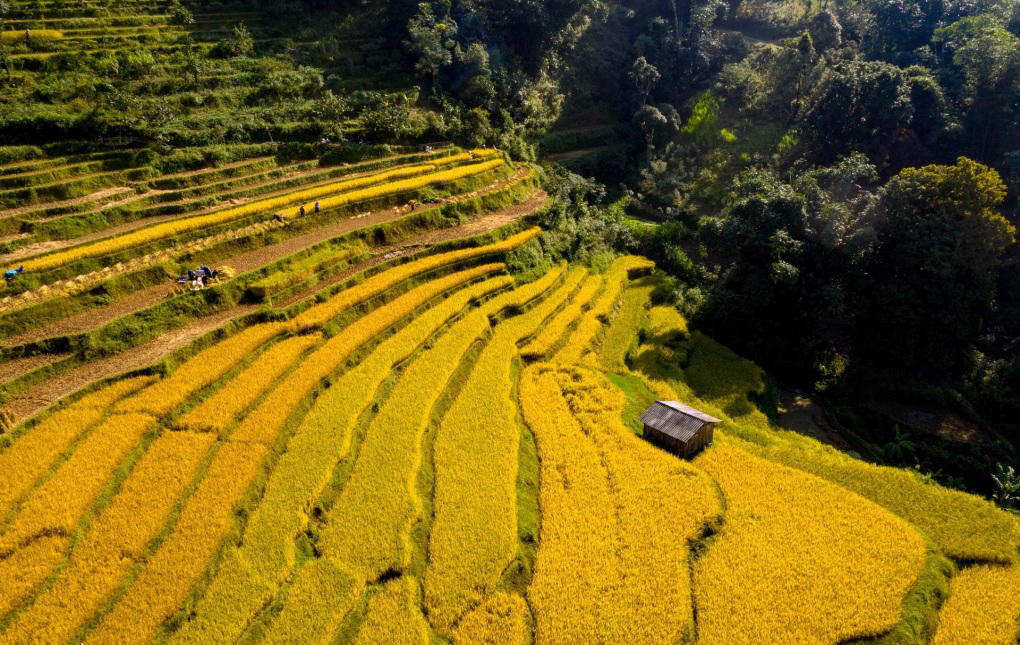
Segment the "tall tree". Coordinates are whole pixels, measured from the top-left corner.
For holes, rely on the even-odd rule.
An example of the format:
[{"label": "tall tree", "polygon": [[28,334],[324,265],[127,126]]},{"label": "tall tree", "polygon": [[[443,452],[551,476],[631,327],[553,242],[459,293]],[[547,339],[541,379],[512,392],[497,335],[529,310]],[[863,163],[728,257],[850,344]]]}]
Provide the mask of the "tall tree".
[{"label": "tall tree", "polygon": [[863,313],[857,328],[857,346],[878,363],[907,368],[930,366],[950,368],[959,366],[978,335],[995,296],[996,276],[1006,248],[1015,241],[1015,229],[997,210],[1006,195],[1005,187],[996,171],[962,156],[954,166],[933,165],[904,170],[885,185],[870,219],[878,233],[878,249],[868,266],[871,281],[858,296]]},{"label": "tall tree", "polygon": [[854,62],[837,64],[808,99],[808,107],[803,116],[805,130],[817,161],[828,163],[840,155],[858,151],[867,153],[873,161],[880,162],[903,128],[909,126],[913,113],[909,85],[905,73],[900,69],[886,62]]},{"label": "tall tree", "polygon": [[661,75],[657,69],[646,60],[644,56],[639,56],[633,63],[629,76],[634,83],[638,90],[640,107],[643,108],[647,103],[648,98],[655,85],[660,79]]},{"label": "tall tree", "polygon": [[962,88],[962,104],[967,132],[967,149],[978,159],[997,165],[1002,162],[1002,155],[1020,145],[1020,39],[1000,25],[991,15],[963,19],[939,33],[939,37],[952,54],[952,62],[957,72],[964,80]]}]

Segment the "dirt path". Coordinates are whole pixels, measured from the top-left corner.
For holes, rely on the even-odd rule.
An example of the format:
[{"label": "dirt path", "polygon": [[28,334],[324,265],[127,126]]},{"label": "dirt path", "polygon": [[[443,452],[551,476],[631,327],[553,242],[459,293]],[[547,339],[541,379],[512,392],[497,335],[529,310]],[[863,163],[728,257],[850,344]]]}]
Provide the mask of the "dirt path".
[{"label": "dirt path", "polygon": [[608,122],[604,123],[572,127],[563,129],[555,129],[548,134],[552,136],[558,135],[579,133],[595,131],[614,127],[618,124],[614,122]]},{"label": "dirt path", "polygon": [[0,384],[4,383],[43,366],[53,363],[69,355],[70,354],[41,354],[12,360],[0,364]]},{"label": "dirt path", "polygon": [[5,218],[44,208],[56,208],[70,206],[92,201],[103,199],[110,196],[134,190],[129,187],[118,186],[105,189],[81,197],[60,201],[33,204],[11,209],[0,210],[0,218]]},{"label": "dirt path", "polygon": [[[137,347],[101,360],[84,364],[26,390],[17,396],[7,405],[18,422],[31,417],[65,396],[74,392],[97,380],[150,365],[161,360],[171,352],[238,317],[257,311],[260,305],[239,305],[218,313],[201,318]],[[410,238],[400,243],[376,249],[373,257],[314,287],[275,306],[283,307],[313,295],[328,287],[341,282],[355,273],[393,258],[448,240],[483,234],[532,213],[544,204],[547,196],[544,191],[539,190],[523,203],[477,218],[459,226],[441,229]],[[164,295],[167,287],[161,284],[146,291],[157,289]],[[94,315],[94,311],[85,313]]]},{"label": "dirt path", "polygon": [[106,306],[92,308],[46,325],[35,328],[30,331],[2,340],[0,344],[7,346],[15,346],[50,337],[70,335],[89,331],[128,314],[154,305],[164,299],[171,285],[169,280],[164,284],[159,284],[127,295]]},{"label": "dirt path", "polygon": [[608,150],[610,146],[605,145],[588,148],[573,150],[549,155],[544,158],[545,161],[554,162],[564,161],[581,157],[603,151]]},{"label": "dirt path", "polygon": [[7,406],[18,422],[34,415],[65,396],[74,392],[97,380],[150,365],[161,360],[173,351],[238,317],[256,311],[258,306],[249,305],[236,307],[194,321],[180,328],[170,331],[151,341],[126,351],[101,360],[84,364],[28,389],[15,397]]},{"label": "dirt path", "polygon": [[900,402],[885,401],[871,403],[870,407],[891,417],[898,422],[926,433],[957,441],[987,445],[993,445],[997,440],[996,435],[981,427],[977,422],[965,419],[950,410],[932,406],[913,405]]},{"label": "dirt path", "polygon": [[811,399],[799,393],[785,390],[780,392],[778,424],[785,429],[805,435],[843,451],[856,453],[856,448],[848,441],[832,428],[828,422],[825,410]]}]

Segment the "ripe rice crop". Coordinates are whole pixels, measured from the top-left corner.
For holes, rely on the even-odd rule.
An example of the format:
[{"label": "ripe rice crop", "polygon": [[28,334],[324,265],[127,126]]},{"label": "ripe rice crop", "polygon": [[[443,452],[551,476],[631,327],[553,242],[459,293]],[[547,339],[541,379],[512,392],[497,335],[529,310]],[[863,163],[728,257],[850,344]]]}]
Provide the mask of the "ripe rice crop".
[{"label": "ripe rice crop", "polygon": [[[62,39],[64,35],[62,31],[56,30],[34,29],[22,31],[6,31],[0,32],[0,37],[5,42],[16,42],[30,40],[57,40]],[[30,36],[26,39],[26,31]]]},{"label": "ripe rice crop", "polygon": [[[687,402],[704,412],[723,420],[731,432],[739,431],[741,437],[752,435],[764,442],[772,441],[777,432],[765,415],[754,406],[741,403],[758,390],[736,388],[717,399],[701,398],[688,382],[686,372],[680,366],[693,360],[690,355],[701,352],[699,358],[724,356],[720,351],[715,351],[705,343],[715,343],[703,335],[698,342],[683,340],[688,337],[686,320],[672,307],[653,307],[649,312],[649,325],[645,343],[632,352],[630,363],[634,374],[643,380],[660,399],[678,400]],[[746,375],[748,383],[760,383],[760,369],[748,361],[743,364],[719,365],[719,370],[739,370]],[[791,438],[809,440],[802,435],[788,433]],[[705,371],[710,374],[710,365]]]},{"label": "ripe rice crop", "polygon": [[[55,553],[62,550],[85,514],[94,503],[117,469],[147,431],[154,427],[153,419],[146,414],[112,415],[104,421],[78,445],[76,449],[48,480],[25,501],[9,528],[0,538],[0,553],[11,552],[0,568],[1,579],[18,580],[18,584],[0,586],[0,616],[24,600],[28,591],[44,581],[52,571]],[[52,542],[44,560],[37,560],[32,549],[24,548],[32,539],[43,536],[61,536]]]},{"label": "ripe rice crop", "polygon": [[43,477],[58,456],[69,447],[71,443],[90,429],[102,416],[103,410],[76,405],[56,412],[20,437],[0,454],[0,472],[4,473],[0,480],[0,518],[5,517],[22,497]]},{"label": "ripe rice crop", "polygon": [[616,306],[625,283],[631,271],[652,266],[646,259],[634,256],[625,256],[615,260],[604,276],[604,289],[593,301],[588,311],[583,314],[579,323],[569,336],[564,347],[553,357],[556,363],[570,365],[580,363],[583,356],[590,348],[602,326]]},{"label": "ripe rice crop", "polygon": [[199,466],[215,439],[212,435],[181,432],[167,432],[156,439],[139,461],[110,505],[99,514],[72,554],[56,582],[22,612],[2,636],[12,642],[42,644],[69,641],[93,613],[97,611],[123,580],[148,543],[160,531],[171,511],[193,479]]},{"label": "ripe rice crop", "polygon": [[606,272],[606,287],[593,302],[590,311],[595,317],[604,319],[608,317],[616,306],[624,286],[628,279],[631,272],[639,271],[654,268],[654,264],[645,258],[637,256],[624,256],[616,259]]},{"label": "ripe rice crop", "polygon": [[188,499],[172,532],[154,553],[148,557],[142,569],[125,594],[87,639],[99,643],[140,643],[150,641],[158,628],[177,608],[193,585],[205,570],[211,558],[232,525],[235,508],[260,467],[268,449],[258,444],[242,444],[227,442],[220,447],[194,494]]},{"label": "ripe rice crop", "polygon": [[328,521],[321,534],[320,545],[324,553],[337,557],[360,575],[372,579],[389,570],[402,571],[408,566],[410,557],[409,534],[412,525],[421,512],[421,505],[413,486],[421,460],[421,438],[428,424],[430,412],[469,348],[489,327],[489,317],[510,306],[521,306],[540,294],[541,283],[532,283],[488,301],[451,326],[434,344],[417,355],[404,371],[390,395],[369,426],[350,477],[328,515]]},{"label": "ripe rice crop", "polygon": [[345,570],[337,563],[327,558],[320,558],[311,561],[301,569],[289,593],[281,614],[274,623],[263,642],[271,644],[319,643],[325,645],[332,642],[334,634],[344,616],[348,613],[363,591],[365,583]]},{"label": "ripe rice crop", "polygon": [[275,336],[283,333],[289,329],[288,323],[267,323],[250,327],[200,352],[182,365],[169,376],[153,386],[117,406],[117,412],[142,412],[158,417],[166,416],[195,393],[218,380],[259,347]]},{"label": "ripe rice crop", "polygon": [[301,330],[321,328],[352,305],[377,295],[407,279],[437,268],[463,261],[488,255],[502,254],[515,249],[538,235],[541,229],[533,228],[496,243],[430,256],[398,266],[369,278],[360,284],[341,292],[332,298],[305,311],[294,319],[294,324]]},{"label": "ripe rice crop", "polygon": [[[512,395],[511,363],[518,354],[517,343],[527,337],[566,300],[587,273],[583,267],[570,270],[561,285],[543,301],[523,314],[501,322],[480,355],[467,380],[441,423],[434,445],[435,475],[434,521],[429,543],[429,562],[425,578],[425,596],[430,622],[440,633],[449,634],[460,616],[492,591],[500,576],[517,553],[517,496],[516,487],[519,435]],[[562,269],[548,274],[542,279],[550,284],[562,273]]]},{"label": "ripe rice crop", "polygon": [[689,554],[686,549],[722,511],[713,481],[702,470],[657,449],[633,435],[622,423],[625,397],[598,372],[582,369],[557,371],[556,378],[571,410],[584,432],[596,445],[607,470],[613,495],[622,549],[620,559],[623,576],[617,598],[613,603],[616,621],[610,640],[630,644],[680,641],[692,623],[690,578],[688,566]]},{"label": "ripe rice crop", "polygon": [[524,600],[520,596],[497,593],[492,596],[484,603],[466,615],[457,626],[453,640],[454,645],[524,645],[527,632],[527,624],[525,619],[526,607]]},{"label": "ripe rice crop", "polygon": [[741,417],[752,414],[757,410],[749,398],[765,391],[764,372],[756,364],[739,356],[731,350],[694,330],[687,345],[687,365],[684,369],[685,382],[700,399],[709,401],[723,410],[731,417]]},{"label": "ripe rice crop", "polygon": [[572,297],[570,303],[562,310],[557,313],[549,322],[521,351],[522,356],[533,358],[545,356],[561,338],[566,331],[582,314],[584,309],[602,286],[602,279],[598,276],[587,276],[577,293]]},{"label": "ripe rice crop", "polygon": [[429,163],[394,169],[357,178],[346,180],[323,186],[317,186],[276,197],[256,202],[260,207],[255,211],[245,207],[230,210],[240,214],[233,218],[259,211],[267,212],[285,206],[293,207],[293,215],[297,215],[299,206],[318,199],[321,207],[326,196],[349,191],[355,191],[371,185],[419,176],[437,171],[437,165]]},{"label": "ripe rice crop", "polygon": [[347,358],[364,344],[393,325],[432,298],[455,285],[506,268],[502,263],[493,263],[453,274],[449,280],[437,280],[411,292],[415,296],[396,300],[374,311],[353,323],[314,352],[279,386],[272,391],[260,405],[245,418],[232,434],[232,440],[273,443],[279,429],[304,398],[324,379],[332,374]]},{"label": "ripe rice crop", "polygon": [[[543,511],[542,533],[530,595],[536,615],[539,642],[573,642],[640,643],[679,642],[692,624],[688,546],[721,511],[711,480],[702,471],[656,449],[634,436],[622,424],[623,397],[598,372],[538,365],[526,369],[521,382],[521,401],[525,417],[536,435],[542,471],[540,501]],[[587,566],[595,556],[602,557],[597,568]],[[613,510],[592,513],[593,508]]]},{"label": "ripe rice crop", "polygon": [[[726,433],[750,441],[743,448],[759,456],[815,475],[863,496],[922,530],[946,556],[965,561],[978,561],[1008,564],[1014,562],[1020,535],[1013,517],[986,500],[925,481],[911,471],[871,464],[855,459],[805,436],[770,428],[768,421],[756,408],[742,404],[748,393],[746,389],[739,389],[714,401],[700,399],[685,380],[686,374],[673,365],[678,360],[658,342],[669,342],[675,334],[686,333],[686,322],[675,309],[655,307],[650,310],[649,343],[634,354],[634,371],[661,399],[682,400],[725,421]],[[744,388],[755,386],[760,376],[756,366],[736,357],[716,366],[721,371],[731,371]],[[703,340],[693,346],[694,356],[701,352],[699,359],[723,355],[711,348],[714,341],[700,335]],[[709,383],[713,366],[706,361],[704,372]],[[702,392],[712,391],[701,382]],[[739,416],[731,417],[727,412],[736,412]],[[728,406],[725,411],[718,404]]]},{"label": "ripe rice crop", "polygon": [[[267,210],[282,204],[293,204],[293,216],[298,216],[301,204],[310,207],[317,198],[323,210],[381,195],[416,189],[431,184],[452,181],[493,169],[503,164],[502,159],[478,164],[471,164],[437,172],[439,167],[470,160],[469,153],[461,153],[432,160],[427,164],[423,164],[391,170],[341,182],[324,187],[315,187],[269,200],[264,200],[267,204],[262,210]],[[343,192],[343,195],[334,197],[325,196]],[[279,200],[280,204],[268,204]]]},{"label": "ripe rice crop", "polygon": [[[501,159],[432,172],[436,168],[431,165],[393,170],[363,178],[310,189],[273,198],[253,202],[226,210],[188,218],[173,220],[73,248],[24,260],[25,271],[42,272],[83,259],[103,256],[145,245],[158,240],[193,231],[205,229],[260,213],[269,213],[283,206],[319,199],[321,208],[327,209],[384,195],[413,190],[439,183],[455,181],[469,176],[486,172],[502,165]],[[409,178],[359,189],[360,186],[407,175],[414,175]],[[332,197],[323,196],[345,190],[350,192]]]},{"label": "ripe rice crop", "polygon": [[43,535],[29,542],[5,559],[0,559],[0,580],[4,581],[0,589],[0,617],[15,608],[33,593],[57,567],[64,558],[66,550],[71,541],[67,536],[57,535],[49,536]]},{"label": "ripe rice crop", "polygon": [[643,322],[648,314],[647,306],[656,285],[645,279],[627,287],[624,291],[620,307],[607,330],[605,339],[602,344],[600,354],[600,363],[604,368],[612,370],[626,370],[626,361],[628,353],[634,346]]},{"label": "ripe rice crop", "polygon": [[112,415],[104,421],[79,444],[70,456],[43,485],[34,491],[21,507],[12,524],[0,538],[0,552],[12,548],[27,539],[45,532],[54,532],[67,535],[73,532],[79,520],[96,498],[123,460],[135,447],[146,431],[153,427],[154,421],[146,415]]},{"label": "ripe rice crop", "polygon": [[[377,387],[391,372],[394,365],[403,360],[446,322],[476,298],[512,284],[512,278],[501,276],[460,290],[425,312],[380,345],[354,369],[345,373],[328,389],[322,393],[296,431],[266,484],[263,497],[249,519],[242,546],[228,553],[205,595],[196,608],[196,614],[175,636],[179,642],[228,642],[237,637],[292,569],[296,560],[294,537],[304,528],[308,506],[316,499],[331,477],[335,464],[347,455],[351,433],[359,413],[370,404]],[[426,284],[402,296],[379,311],[390,309],[400,316],[410,313],[436,295],[467,281],[467,275],[454,274]],[[292,587],[318,583],[318,577],[305,578],[304,568]]]},{"label": "ripe rice crop", "polygon": [[159,380],[159,376],[151,375],[143,375],[117,381],[84,396],[73,404],[73,406],[104,409],[125,398],[132,395]]},{"label": "ripe rice crop", "polygon": [[451,182],[471,176],[481,174],[505,166],[505,162],[500,159],[462,166],[417,177],[372,186],[333,197],[328,197],[321,200],[320,205],[322,209],[327,209],[354,203],[389,194],[394,194],[419,189],[433,184]]},{"label": "ripe rice crop", "polygon": [[920,575],[926,559],[924,541],[909,525],[876,505],[813,476],[758,458],[739,448],[735,440],[718,440],[694,462],[715,478],[726,500],[726,523],[708,551],[695,565],[694,583],[697,602],[699,642],[705,645],[774,642],[834,643],[854,638],[879,636],[894,627],[900,619],[903,600]]},{"label": "ripe rice crop", "polygon": [[946,556],[960,560],[1007,564],[1015,561],[1019,534],[1014,517],[984,499],[922,480],[916,473],[907,470],[875,465],[855,459],[814,441],[793,441],[785,438],[752,448],[755,453],[777,462],[811,473],[865,497],[922,530]]},{"label": "ripe rice crop", "polygon": [[384,643],[388,645],[425,645],[429,644],[428,626],[420,610],[417,583],[413,577],[405,576],[386,583],[383,588],[370,599],[366,619],[362,625],[355,641],[355,645],[378,645]]},{"label": "ripe rice crop", "polygon": [[952,580],[949,598],[940,611],[938,626],[933,645],[1014,645],[1017,641],[1020,612],[1020,568],[1014,566],[1010,567],[978,565],[965,568]]},{"label": "ripe rice crop", "polygon": [[648,313],[649,321],[647,329],[649,334],[658,344],[667,345],[687,337],[689,333],[686,319],[672,306],[658,306],[650,309]]},{"label": "ripe rice crop", "polygon": [[59,410],[23,434],[0,453],[0,473],[4,474],[0,479],[0,521],[12,508],[51,467],[55,459],[99,420],[105,409],[114,402],[153,382],[155,377],[143,376],[120,381],[88,395],[64,409]]},{"label": "ripe rice crop", "polygon": [[520,399],[524,418],[535,435],[541,461],[541,483],[539,498],[542,514],[541,536],[534,577],[528,592],[536,621],[536,641],[542,643],[584,643],[605,642],[601,626],[607,624],[607,598],[619,585],[622,575],[617,554],[620,547],[616,521],[611,513],[593,513],[591,509],[611,509],[613,504],[609,480],[596,448],[583,434],[560,392],[554,372],[535,364],[523,371],[520,386]]},{"label": "ripe rice crop", "polygon": [[275,384],[276,380],[291,368],[302,354],[322,340],[321,334],[311,334],[284,340],[270,347],[249,366],[207,400],[178,419],[174,424],[179,428],[196,432],[209,432],[222,433],[246,409],[257,401],[265,391]]}]

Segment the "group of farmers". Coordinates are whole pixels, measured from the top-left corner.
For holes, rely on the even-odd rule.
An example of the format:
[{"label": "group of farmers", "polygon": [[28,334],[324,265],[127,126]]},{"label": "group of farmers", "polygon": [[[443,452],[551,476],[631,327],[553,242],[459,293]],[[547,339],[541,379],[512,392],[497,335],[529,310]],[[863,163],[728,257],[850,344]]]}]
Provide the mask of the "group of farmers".
[{"label": "group of farmers", "polygon": [[177,282],[183,285],[189,283],[192,291],[200,290],[205,288],[210,280],[218,277],[218,272],[205,265],[201,265],[199,269],[193,269],[189,268],[186,275],[178,278]]}]

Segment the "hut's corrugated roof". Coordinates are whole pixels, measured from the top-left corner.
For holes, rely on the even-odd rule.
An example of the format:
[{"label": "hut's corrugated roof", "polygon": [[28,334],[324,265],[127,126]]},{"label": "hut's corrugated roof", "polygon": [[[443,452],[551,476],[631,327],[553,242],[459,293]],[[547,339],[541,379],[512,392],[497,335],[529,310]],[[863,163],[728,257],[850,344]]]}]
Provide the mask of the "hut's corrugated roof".
[{"label": "hut's corrugated roof", "polygon": [[677,402],[667,401],[658,401],[649,408],[640,418],[643,423],[669,436],[682,441],[688,441],[707,423],[717,423],[721,421],[695,409]]}]

